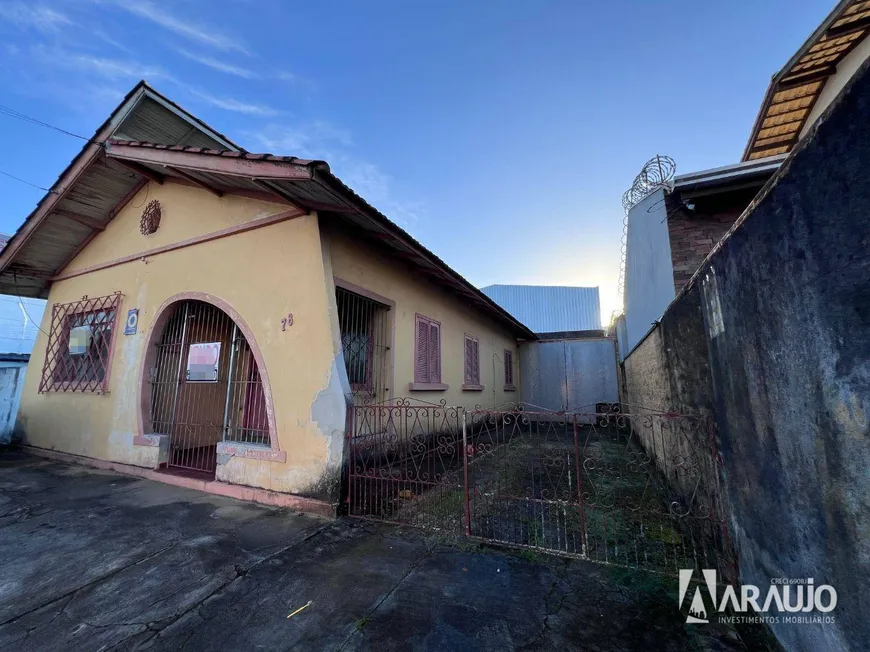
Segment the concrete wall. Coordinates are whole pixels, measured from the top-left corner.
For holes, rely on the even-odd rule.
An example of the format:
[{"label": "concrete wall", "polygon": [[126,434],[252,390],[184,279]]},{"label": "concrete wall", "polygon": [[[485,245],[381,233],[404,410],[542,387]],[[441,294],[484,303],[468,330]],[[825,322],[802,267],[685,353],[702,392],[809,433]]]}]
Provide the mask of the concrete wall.
[{"label": "concrete wall", "polygon": [[[664,317],[661,325],[625,362],[627,393],[631,400],[655,400],[702,408],[711,401],[724,465],[724,483],[730,508],[730,528],[738,553],[741,581],[765,588],[772,578],[813,577],[816,585],[831,584],[840,596],[833,624],[772,624],[775,635],[788,650],[865,650],[870,639],[870,528],[870,418],[870,265],[866,264],[870,235],[870,178],[866,173],[870,160],[870,76],[865,65],[818,125],[796,149],[732,233],[726,238]],[[697,335],[701,309],[706,343]],[[708,378],[702,360],[705,347],[709,368]]]},{"label": "concrete wall", "polygon": [[[149,429],[147,414],[140,434],[142,363],[158,308],[180,293],[199,292],[227,303],[248,326],[263,355],[272,393],[278,452],[287,458],[257,458],[263,451],[235,445],[231,453],[218,456],[217,480],[333,500],[336,495],[343,441],[344,417],[341,387],[334,382],[334,355],[317,215],[310,215],[60,281],[53,285],[47,303],[77,301],[84,295],[99,297],[118,291],[123,293],[119,331],[115,338],[108,394],[37,393],[46,349],[46,335],[38,334],[21,402],[20,418],[27,444],[95,458],[155,468],[160,458],[160,447],[134,444],[134,438]],[[286,211],[286,206],[228,195],[220,198],[199,189],[173,183],[148,184],[67,268],[76,270]],[[139,221],[144,205],[153,198],[162,203],[161,229],[149,237],[139,234]],[[123,322],[129,308],[139,308],[138,333],[124,336]],[[325,421],[317,409],[337,394],[339,399]],[[281,319],[293,312],[293,326],[282,331]],[[49,331],[51,310],[46,310],[41,329]]]},{"label": "concrete wall", "polygon": [[712,413],[713,399],[708,360],[708,350],[700,301],[700,290],[692,285],[664,314],[660,323],[635,349],[624,362],[626,393],[621,399],[630,407],[664,410],[672,408],[681,413]]},{"label": "concrete wall", "polygon": [[596,403],[614,403],[618,401],[615,341],[611,338],[547,341],[524,343],[520,345],[520,366],[523,382],[521,397],[523,402],[552,411],[571,410],[595,412]]},{"label": "concrete wall", "polygon": [[27,361],[0,361],[0,444],[7,444],[18,438],[18,434],[16,430],[16,419],[22,393],[27,365]]},{"label": "concrete wall", "polygon": [[645,335],[655,321],[660,319],[666,307],[674,297],[674,283],[664,190],[658,190],[630,210],[628,217],[626,264],[624,288],[627,343],[626,354]]},{"label": "concrete wall", "polygon": [[[691,509],[693,513],[710,507],[721,517],[727,514],[724,494],[720,489],[721,478],[710,438],[713,392],[708,361],[708,349],[699,289],[693,285],[668,308],[659,324],[638,345],[623,364],[622,411],[631,415],[633,429],[672,489],[681,497],[683,509]],[[733,555],[729,542],[711,538],[710,524],[688,520],[695,537],[714,549],[720,557],[729,558]],[[657,411],[689,416],[688,420],[650,415]],[[682,461],[691,461],[700,475],[686,472]],[[718,564],[719,570],[727,570],[727,562]]]},{"label": "concrete wall", "polygon": [[[490,407],[518,400],[522,380],[519,364],[516,336],[503,325],[446,290],[423,279],[420,274],[393,257],[360,239],[331,228],[324,228],[323,237],[331,253],[331,266],[334,276],[396,302],[392,323],[394,330],[392,397],[412,397],[431,402],[446,401],[447,405],[472,408],[477,405]],[[411,391],[410,386],[414,379],[415,318],[417,313],[441,322],[441,380],[449,388],[437,391]],[[482,391],[464,391],[462,387],[464,376],[464,334],[478,337]],[[506,391],[504,381],[504,349],[513,351],[515,391]]]}]

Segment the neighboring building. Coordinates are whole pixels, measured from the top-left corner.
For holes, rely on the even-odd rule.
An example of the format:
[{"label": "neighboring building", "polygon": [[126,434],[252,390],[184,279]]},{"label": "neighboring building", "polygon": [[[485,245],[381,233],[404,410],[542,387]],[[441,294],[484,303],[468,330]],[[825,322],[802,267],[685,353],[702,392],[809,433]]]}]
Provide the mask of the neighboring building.
[{"label": "neighboring building", "polygon": [[498,284],[481,288],[481,291],[521,322],[538,334],[589,331],[601,331],[599,292],[597,287],[542,286],[526,285],[502,285]]},{"label": "neighboring building", "polygon": [[[45,307],[45,301],[40,299],[24,298],[16,296],[0,295],[0,444],[9,443],[13,437],[24,377],[31,351],[33,347]],[[0,251],[6,245],[10,236],[0,234]]]},{"label": "neighboring building", "polygon": [[775,173],[784,155],[674,177],[670,190],[660,187],[629,211],[624,296],[627,345],[620,341],[620,349],[624,356],[641,340],[692,276],[716,244],[727,232],[767,180]]},{"label": "neighboring building", "polygon": [[142,82],[133,89],[61,176],[0,255],[0,291],[47,298],[51,308],[43,319],[21,401],[20,422],[27,445],[124,465],[188,473],[207,490],[330,512],[337,506],[350,403],[367,401],[381,403],[407,395],[455,406],[500,405],[515,396],[521,380],[516,362],[517,340],[534,340],[536,335],[339,181],[324,162],[246,152]]},{"label": "neighboring building", "polygon": [[795,145],[809,132],[827,107],[870,54],[870,3],[845,0],[838,5],[774,78],[763,102],[741,163],[677,176],[668,184],[664,184],[630,209],[627,220],[624,302],[624,322],[617,325],[620,355],[623,359],[650,330],[722,237],[726,234]]},{"label": "neighboring building", "polygon": [[[538,340],[523,343],[520,347],[519,366],[523,380],[520,398],[523,403],[538,409],[558,411],[570,410],[582,413],[595,413],[601,404],[612,404],[618,401],[615,343],[613,337],[606,337],[601,325],[598,287],[491,285],[480,290],[536,333]],[[585,421],[590,417],[580,416]]]}]

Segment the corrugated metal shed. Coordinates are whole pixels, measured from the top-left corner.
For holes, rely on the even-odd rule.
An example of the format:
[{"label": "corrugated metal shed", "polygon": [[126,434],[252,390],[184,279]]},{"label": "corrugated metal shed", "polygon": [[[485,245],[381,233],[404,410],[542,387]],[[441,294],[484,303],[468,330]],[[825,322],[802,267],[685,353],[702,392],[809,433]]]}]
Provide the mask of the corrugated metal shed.
[{"label": "corrugated metal shed", "polygon": [[539,286],[525,285],[490,285],[480,290],[535,333],[594,330],[601,328],[599,293],[598,287]]}]

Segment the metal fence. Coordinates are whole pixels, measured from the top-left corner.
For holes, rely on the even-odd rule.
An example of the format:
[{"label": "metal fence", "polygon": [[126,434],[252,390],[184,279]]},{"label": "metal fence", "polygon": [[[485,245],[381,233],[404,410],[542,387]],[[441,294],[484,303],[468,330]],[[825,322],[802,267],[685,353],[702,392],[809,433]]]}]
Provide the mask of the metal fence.
[{"label": "metal fence", "polygon": [[356,406],[350,431],[349,512],[352,516],[377,519],[463,535],[480,540],[572,556],[611,564],[673,573],[682,568],[717,568],[726,577],[734,576],[733,559],[719,487],[720,465],[709,418],[670,411],[637,410],[631,414],[609,405],[578,412],[552,412],[519,403],[494,409],[474,409],[419,403],[401,398],[389,404]]}]

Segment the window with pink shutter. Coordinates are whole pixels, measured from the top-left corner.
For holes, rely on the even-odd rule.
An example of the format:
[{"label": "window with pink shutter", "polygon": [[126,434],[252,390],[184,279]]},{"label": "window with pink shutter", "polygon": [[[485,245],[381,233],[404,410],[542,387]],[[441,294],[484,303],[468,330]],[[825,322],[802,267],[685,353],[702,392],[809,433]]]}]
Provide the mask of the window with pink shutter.
[{"label": "window with pink shutter", "polygon": [[468,386],[480,386],[479,340],[477,338],[467,335],[465,336],[464,357],[465,363],[464,384]]},{"label": "window with pink shutter", "polygon": [[513,388],[514,383],[513,372],[513,366],[512,351],[505,349],[504,352],[504,383],[506,387]]},{"label": "window with pink shutter", "polygon": [[441,383],[441,348],[440,323],[420,315],[416,316],[415,355],[415,383]]}]

